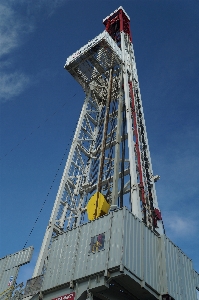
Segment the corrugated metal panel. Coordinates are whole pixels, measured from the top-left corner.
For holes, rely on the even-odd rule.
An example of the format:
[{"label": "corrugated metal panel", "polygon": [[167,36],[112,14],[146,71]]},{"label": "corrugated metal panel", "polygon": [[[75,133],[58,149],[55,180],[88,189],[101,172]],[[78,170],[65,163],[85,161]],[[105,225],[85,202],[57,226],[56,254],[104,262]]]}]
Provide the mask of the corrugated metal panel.
[{"label": "corrugated metal panel", "polygon": [[[53,252],[54,248],[53,250],[54,246],[54,243],[52,243],[51,247],[50,260],[49,258],[48,262],[46,266],[47,268],[47,272],[45,273],[43,285],[45,285],[45,288],[48,288],[48,286],[51,286],[52,282],[52,278],[51,273],[52,275],[52,269],[51,271],[52,267],[53,256],[54,250]],[[46,284],[47,283],[49,284]]]},{"label": "corrugated metal panel", "polygon": [[160,267],[160,239],[149,229],[143,224],[143,244],[144,242],[143,249],[143,254],[144,268],[143,266],[144,274],[144,281],[150,286],[158,292],[160,293],[161,289],[160,274],[161,274]]},{"label": "corrugated metal panel", "polygon": [[59,266],[62,261],[63,257],[61,256],[62,254],[62,250],[63,252],[65,248],[64,245],[64,237],[65,236],[61,235],[54,241],[53,242],[53,246],[50,255],[51,255],[51,259],[49,267],[49,271],[48,284],[52,286],[59,285],[59,277],[60,271]]},{"label": "corrugated metal panel", "polygon": [[77,257],[77,252],[80,245],[79,244],[79,238],[81,235],[81,227],[78,227],[73,230],[69,231],[66,236],[64,242],[64,249],[61,262],[59,266],[59,270],[61,270],[59,280],[59,284],[63,284],[62,283],[71,281],[73,278]]},{"label": "corrugated metal panel", "polygon": [[124,254],[123,263],[127,269],[128,269],[139,278],[143,281],[143,264],[142,266],[143,260],[143,224],[140,220],[135,218],[129,211],[125,209],[124,214],[125,212],[124,233]]},{"label": "corrugated metal panel", "polygon": [[4,270],[5,271],[17,266],[20,266],[29,262],[30,262],[32,256],[33,250],[33,246],[29,247],[13,254],[12,254],[0,259],[0,270]]},{"label": "corrugated metal panel", "polygon": [[13,268],[3,272],[1,277],[0,280],[0,294],[2,293],[9,288],[8,284],[11,276],[13,276],[13,285],[15,282],[18,274],[19,268],[20,267],[15,267]]},{"label": "corrugated metal panel", "polygon": [[[102,233],[105,233],[105,243],[104,250],[94,253],[90,253],[90,255],[88,255],[87,274],[89,275],[94,274],[98,272],[104,271],[107,267],[106,268],[106,263],[108,259],[109,243],[110,239],[110,235],[111,219],[112,215],[110,213],[109,215],[102,217],[95,221],[90,223],[91,227],[91,237],[93,237]],[[79,264],[81,264],[81,261],[79,261]],[[78,258],[81,259],[81,257]]]},{"label": "corrugated metal panel", "polygon": [[[110,239],[110,237],[111,215],[110,215],[99,218],[98,220],[91,222],[87,225],[82,226],[81,233],[79,248],[78,247],[76,266],[74,275],[74,279],[81,278],[93,274],[103,271],[106,267],[106,259],[108,248],[108,242]],[[93,253],[88,251],[90,251],[91,238],[103,233],[105,233],[105,239],[104,250],[97,252]]]},{"label": "corrugated metal panel", "polygon": [[44,290],[60,285],[71,280],[71,278],[75,262],[75,257],[76,253],[78,236],[80,228],[76,228],[71,231],[69,231],[61,235],[53,241],[50,254],[49,259],[47,266],[47,271],[44,277],[42,288]]},{"label": "corrugated metal panel", "polygon": [[109,252],[107,252],[108,256],[107,258],[108,262],[108,269],[118,266],[122,264],[123,250],[124,252],[123,246],[124,226],[124,216],[125,210],[118,210],[116,213],[116,211],[111,213],[111,219],[112,221],[110,225],[110,238],[109,243],[110,241],[109,248]]},{"label": "corrugated metal panel", "polygon": [[199,290],[199,274],[195,271],[193,271],[193,274],[196,288]]},{"label": "corrugated metal panel", "polygon": [[196,288],[194,280],[193,272],[193,268],[192,261],[175,245],[165,236],[166,259],[167,284],[168,292],[175,300],[185,300],[196,299]]},{"label": "corrugated metal panel", "polygon": [[166,252],[165,250],[166,260],[166,264],[167,280],[168,290],[169,294],[175,298],[177,297],[179,298],[180,293],[181,295],[180,288],[180,281],[178,265],[179,261],[178,252],[178,247],[173,244],[166,236],[165,238],[165,246]]},{"label": "corrugated metal panel", "polygon": [[82,238],[80,242],[79,246],[77,250],[77,257],[76,266],[74,274],[74,278],[80,278],[86,276],[87,272],[88,256],[90,248],[91,236],[91,223],[89,226],[83,225],[81,228],[81,234]]},{"label": "corrugated metal panel", "polygon": [[186,300],[193,299],[196,297],[196,292],[195,290],[196,288],[193,275],[193,265],[191,260],[179,249],[178,248],[179,254],[179,264],[181,283],[181,294],[182,294],[181,298]]},{"label": "corrugated metal panel", "polygon": [[[81,226],[65,233],[58,237],[52,244],[51,251],[49,257],[49,261],[47,267],[47,271],[44,277],[42,288],[44,290],[69,282],[73,280],[94,274],[106,269],[107,252],[109,248],[108,243],[110,240],[111,214],[107,216],[100,218],[97,220]],[[105,233],[105,249],[95,253],[89,253],[91,240],[91,238],[102,233]]]},{"label": "corrugated metal panel", "polygon": [[12,254],[0,259],[0,291],[2,292],[6,289],[8,288],[8,283],[11,275],[12,277],[13,275],[13,283],[15,282],[18,272],[20,266],[29,262],[32,256],[33,248],[34,247],[30,247],[26,249],[24,249],[22,250],[13,254]]},{"label": "corrugated metal panel", "polygon": [[123,259],[125,267],[137,277],[141,280],[144,280],[147,284],[160,293],[161,286],[160,277],[160,242],[158,237],[150,230],[145,226],[143,222],[136,218],[127,210],[125,210],[124,235],[124,259]]},{"label": "corrugated metal panel", "polygon": [[1,276],[3,275],[3,273],[5,270],[8,258],[8,256],[5,257],[1,259],[0,260],[0,278],[1,280]]},{"label": "corrugated metal panel", "polygon": [[[166,236],[158,237],[139,220],[134,217],[126,208],[119,210],[67,232],[58,237],[52,244],[51,251],[43,284],[42,290],[46,290],[59,285],[95,274],[102,271],[123,265],[128,270],[147,285],[160,294],[167,291],[175,300],[186,300],[195,299],[195,294],[196,282],[198,278],[193,270],[192,263],[184,253],[169,240]],[[96,237],[101,233],[105,234],[105,238],[104,249],[94,253],[90,252],[91,242],[91,238]]]}]

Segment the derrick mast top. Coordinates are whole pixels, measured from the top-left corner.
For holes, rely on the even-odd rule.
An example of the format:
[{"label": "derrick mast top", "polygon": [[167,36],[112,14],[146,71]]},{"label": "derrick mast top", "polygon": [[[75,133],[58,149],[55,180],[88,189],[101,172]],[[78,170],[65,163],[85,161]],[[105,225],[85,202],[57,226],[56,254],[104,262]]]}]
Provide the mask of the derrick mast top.
[{"label": "derrick mast top", "polygon": [[122,32],[122,31],[128,35],[131,42],[132,42],[132,38],[130,28],[130,18],[125,11],[121,5],[120,7],[111,14],[104,19],[103,20],[103,24],[105,25],[105,29],[117,44],[120,48],[121,46],[121,37],[120,32]]}]

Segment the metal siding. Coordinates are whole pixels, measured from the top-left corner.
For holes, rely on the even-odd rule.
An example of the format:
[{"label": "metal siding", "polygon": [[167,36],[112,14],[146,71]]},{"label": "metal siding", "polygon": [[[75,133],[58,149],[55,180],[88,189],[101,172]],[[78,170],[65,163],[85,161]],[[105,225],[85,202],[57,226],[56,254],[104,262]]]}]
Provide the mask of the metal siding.
[{"label": "metal siding", "polygon": [[2,277],[4,270],[5,272],[5,268],[7,263],[8,257],[3,257],[5,258],[0,259],[0,278],[1,280],[1,275]]},{"label": "metal siding", "polygon": [[57,279],[60,270],[59,267],[59,265],[62,260],[61,258],[60,260],[60,252],[63,239],[63,236],[59,236],[53,243],[54,245],[53,250],[51,254],[51,259],[53,263],[51,264],[50,273],[49,284],[51,284],[51,286],[55,286],[59,284],[58,279],[58,277]]},{"label": "metal siding", "polygon": [[144,280],[147,284],[160,293],[161,289],[160,274],[160,253],[159,248],[160,250],[160,241],[158,237],[149,229],[143,224],[143,244],[144,242],[143,250],[143,254],[144,268],[143,266],[144,272]]},{"label": "metal siding", "polygon": [[65,283],[70,281],[75,262],[76,249],[77,241],[78,234],[80,229],[76,228],[71,231],[69,231],[59,236],[52,244],[52,246],[47,267],[47,268],[42,287],[42,291]]},{"label": "metal siding", "polygon": [[199,290],[199,274],[195,271],[193,269],[193,275],[195,283],[196,288]]},{"label": "metal siding", "polygon": [[87,273],[88,275],[92,274],[96,274],[97,273],[105,270],[106,256],[106,250],[102,251],[100,251],[97,253],[89,255],[87,267]]},{"label": "metal siding", "polygon": [[111,214],[112,220],[110,237],[109,252],[106,252],[109,254],[108,261],[108,269],[118,266],[122,263],[122,258],[124,249],[123,245],[124,225],[124,216],[125,210],[118,210],[117,212],[115,211]]},{"label": "metal siding", "polygon": [[13,285],[15,282],[18,274],[19,268],[20,267],[15,267],[13,268],[8,270],[3,272],[3,273],[0,279],[0,294],[2,293],[9,288],[8,284],[11,276],[13,276]]},{"label": "metal siding", "polygon": [[[55,260],[54,263],[56,265],[57,271],[54,270],[54,273],[56,277],[54,281],[53,280],[53,284],[58,285],[59,285],[65,281],[67,280],[67,274],[68,276],[72,267],[71,254],[69,250],[70,248],[70,241],[71,231],[64,233],[58,243],[57,247],[58,253],[57,253],[59,260],[57,266]],[[74,230],[74,235],[76,236],[77,231]],[[53,258],[56,259],[56,258],[57,257]]]},{"label": "metal siding", "polygon": [[48,262],[47,265],[47,272],[45,273],[43,285],[47,288],[48,286],[52,286],[53,266],[52,264],[54,252],[55,244],[56,243],[58,242],[58,239],[52,243],[51,248],[51,249]]},{"label": "metal siding", "polygon": [[[53,248],[52,258],[53,262],[53,264],[51,267],[51,271],[53,275],[51,278],[51,283],[53,286],[61,284],[60,283],[60,276],[63,262],[64,258],[64,254],[65,244],[64,246],[65,236],[63,235],[58,238],[56,242],[56,247]],[[54,243],[55,245],[55,240]]]},{"label": "metal siding", "polygon": [[178,253],[178,249],[166,236],[165,239],[165,244],[166,252],[165,250],[166,258],[166,266],[167,278],[168,292],[175,300],[180,299],[180,282],[178,266],[178,259],[179,261]]},{"label": "metal siding", "polygon": [[139,278],[142,280],[143,278],[143,272],[142,267],[143,255],[142,251],[143,247],[142,241],[143,243],[142,232],[143,224],[140,220],[135,218],[128,210],[125,210],[124,232],[124,256],[123,260],[124,262],[124,266],[128,269]]},{"label": "metal siding", "polygon": [[65,244],[65,248],[66,250],[63,257],[62,258],[62,263],[60,266],[61,271],[62,273],[60,277],[59,284],[61,284],[65,282],[68,282],[72,280],[72,276],[73,270],[75,266],[76,260],[76,253],[78,245],[77,245],[80,228],[76,228],[68,232],[64,243]]},{"label": "metal siding", "polygon": [[191,282],[189,282],[189,270],[187,268],[187,260],[185,258],[183,253],[178,250],[179,262],[179,267],[178,265],[179,270],[180,282],[180,289],[181,297],[183,300],[187,300],[190,298],[187,298],[190,293],[190,286],[188,289],[187,285]]},{"label": "metal siding", "polygon": [[[54,274],[57,276],[56,280],[56,284],[54,281],[53,284],[58,285],[59,285],[70,281],[72,277],[72,273],[74,268],[75,258],[76,253],[78,236],[80,228],[76,228],[71,231],[69,231],[63,234],[57,246],[57,254],[59,261],[57,265],[57,267],[56,274],[54,270]],[[54,263],[55,265],[55,260]]]},{"label": "metal siding", "polygon": [[143,280],[154,289],[159,292],[161,288],[160,279],[160,242],[158,237],[150,230],[138,219],[133,216],[128,210],[125,210],[124,235],[124,266],[129,270],[141,280]]},{"label": "metal siding", "polygon": [[196,299],[195,287],[194,282],[192,261],[176,246],[165,236],[166,259],[167,271],[166,269],[167,274],[167,278],[168,292],[175,300],[185,300]]},{"label": "metal siding", "polygon": [[5,271],[17,266],[20,266],[29,262],[32,256],[33,248],[32,246],[28,248],[7,256],[1,259],[0,260],[0,270],[5,270]]},{"label": "metal siding", "polygon": [[[81,226],[65,233],[58,237],[52,244],[51,250],[47,267],[46,273],[44,277],[44,281],[42,286],[42,290],[46,290],[59,285],[69,282],[78,278],[81,278],[105,270],[106,264],[106,256],[108,249],[107,245],[110,238],[110,233],[111,215],[100,218],[97,220]],[[101,233],[105,233],[105,250],[102,250],[96,253],[89,253],[91,238]]]},{"label": "metal siding", "polygon": [[183,300],[196,299],[196,294],[195,290],[196,288],[194,280],[193,271],[193,265],[191,260],[182,252],[181,252],[179,248],[180,262],[180,270],[181,280],[182,294],[182,298]]},{"label": "metal siding", "polygon": [[87,272],[88,256],[90,247],[91,237],[91,224],[88,225],[90,226],[82,225],[81,228],[81,234],[79,247],[77,253],[77,260],[74,275],[74,279],[80,278],[86,276]]},{"label": "metal siding", "polygon": [[8,283],[11,275],[12,277],[13,275],[13,283],[15,282],[18,272],[20,266],[29,262],[32,256],[33,248],[34,247],[30,247],[26,249],[24,249],[22,250],[13,254],[7,256],[1,259],[0,260],[0,290],[1,292],[8,288]]},{"label": "metal siding", "polygon": [[186,283],[188,282],[185,282],[185,278],[183,262],[183,254],[181,253],[180,252],[178,248],[178,264],[177,264],[179,280],[180,281],[179,290],[180,296],[179,294],[179,299],[188,300],[186,290],[185,292],[186,288]]},{"label": "metal siding", "polygon": [[111,220],[112,214],[109,214],[90,223],[91,227],[91,237],[93,237],[101,233],[105,233],[105,245],[104,250],[102,250],[96,253],[91,253],[88,257],[87,270],[87,274],[89,275],[106,270],[106,263],[108,259],[109,251],[110,232],[111,224]]},{"label": "metal siding", "polygon": [[[166,290],[175,300],[185,300],[196,299],[195,290],[198,280],[198,275],[193,269],[191,260],[165,236],[159,238],[131,213],[125,207],[121,210],[115,211],[105,216],[74,229],[63,234],[56,238],[52,244],[51,250],[42,288],[43,291],[59,285],[113,268],[121,264],[139,279],[145,281],[148,286],[150,286],[159,293]],[[105,232],[105,241],[104,250],[94,253],[89,253],[91,238]],[[165,280],[162,279],[164,274]]]}]

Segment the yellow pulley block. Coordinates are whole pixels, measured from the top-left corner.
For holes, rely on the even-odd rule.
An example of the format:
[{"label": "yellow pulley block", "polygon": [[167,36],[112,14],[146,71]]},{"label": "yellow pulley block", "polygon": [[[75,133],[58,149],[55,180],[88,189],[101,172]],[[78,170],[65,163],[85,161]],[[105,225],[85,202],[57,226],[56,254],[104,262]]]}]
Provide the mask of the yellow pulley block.
[{"label": "yellow pulley block", "polygon": [[104,196],[104,195],[99,192],[96,192],[90,199],[87,205],[87,209],[88,219],[90,220],[94,220],[101,216],[102,216],[108,213],[110,206],[110,205],[106,200]]}]

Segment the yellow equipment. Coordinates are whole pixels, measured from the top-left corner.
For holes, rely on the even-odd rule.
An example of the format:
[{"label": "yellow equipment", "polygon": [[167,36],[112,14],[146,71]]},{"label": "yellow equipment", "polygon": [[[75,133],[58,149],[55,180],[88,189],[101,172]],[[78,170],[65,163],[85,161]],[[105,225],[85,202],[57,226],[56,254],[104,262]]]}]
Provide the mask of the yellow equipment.
[{"label": "yellow equipment", "polygon": [[88,219],[90,220],[94,220],[101,216],[102,216],[108,213],[110,206],[110,205],[106,200],[104,196],[104,195],[99,192],[96,192],[90,199],[87,205],[87,209]]},{"label": "yellow equipment", "polygon": [[14,288],[14,286],[10,286],[10,287],[3,291],[0,295],[1,296],[3,296],[4,293],[4,300],[9,300],[11,298],[12,292]]}]

